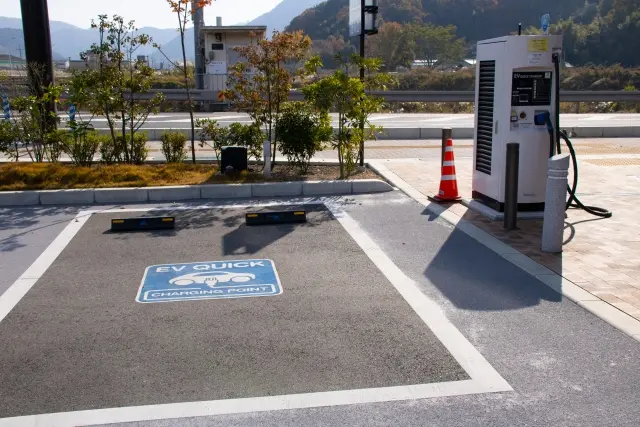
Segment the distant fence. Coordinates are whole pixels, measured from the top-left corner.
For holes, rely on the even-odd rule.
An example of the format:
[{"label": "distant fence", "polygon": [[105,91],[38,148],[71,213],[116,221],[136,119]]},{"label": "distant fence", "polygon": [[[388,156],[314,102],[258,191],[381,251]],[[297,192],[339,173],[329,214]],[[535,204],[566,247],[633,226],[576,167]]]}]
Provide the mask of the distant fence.
[{"label": "distant fence", "polygon": [[[453,103],[466,102],[474,102],[476,94],[472,91],[374,91],[370,93],[383,98],[385,102],[393,103],[402,102],[415,102],[428,103],[449,102]],[[640,91],[620,91],[604,90],[602,91],[561,91],[561,102],[579,103],[586,102],[617,102],[640,103]],[[187,101],[187,93],[185,89],[153,89],[146,93],[134,95],[136,99],[149,100],[157,93],[163,93],[167,101]],[[221,103],[218,90],[198,90],[192,89],[191,93],[192,99],[197,102],[214,103]],[[290,92],[289,100],[300,101],[304,99],[302,92],[294,90]],[[62,98],[66,98],[63,93]]]},{"label": "distant fence", "polygon": [[[472,91],[375,91],[370,94],[381,97],[387,102],[421,102],[425,103],[442,102],[474,102],[476,94]],[[625,102],[640,103],[640,91],[561,91],[561,102]],[[186,89],[157,89],[145,94],[135,95],[139,99],[151,99],[158,92],[163,93],[168,101],[187,101]],[[218,102],[218,91],[204,90],[192,90],[192,100],[202,102]],[[299,101],[305,99],[300,91],[291,91],[289,99],[293,101]]]}]

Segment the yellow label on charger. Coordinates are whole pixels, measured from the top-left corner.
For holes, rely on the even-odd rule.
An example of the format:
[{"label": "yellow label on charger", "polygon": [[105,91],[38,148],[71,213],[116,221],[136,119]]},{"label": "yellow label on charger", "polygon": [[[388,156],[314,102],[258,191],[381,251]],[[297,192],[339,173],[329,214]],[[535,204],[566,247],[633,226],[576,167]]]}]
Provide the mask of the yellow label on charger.
[{"label": "yellow label on charger", "polygon": [[528,52],[548,52],[549,50],[549,46],[548,39],[546,38],[541,38],[539,39],[532,39],[528,40]]}]

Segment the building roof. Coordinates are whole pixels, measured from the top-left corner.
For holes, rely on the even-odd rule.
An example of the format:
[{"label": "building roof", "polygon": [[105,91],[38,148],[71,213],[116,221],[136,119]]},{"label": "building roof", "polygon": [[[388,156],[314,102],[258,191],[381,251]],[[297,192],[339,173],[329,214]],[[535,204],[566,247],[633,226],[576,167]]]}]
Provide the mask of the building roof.
[{"label": "building roof", "polygon": [[204,26],[200,28],[202,31],[217,32],[267,32],[267,26]]},{"label": "building roof", "polygon": [[27,62],[23,58],[12,55],[6,54],[0,54],[0,60],[4,61],[8,61],[10,60],[17,63],[20,62]]}]

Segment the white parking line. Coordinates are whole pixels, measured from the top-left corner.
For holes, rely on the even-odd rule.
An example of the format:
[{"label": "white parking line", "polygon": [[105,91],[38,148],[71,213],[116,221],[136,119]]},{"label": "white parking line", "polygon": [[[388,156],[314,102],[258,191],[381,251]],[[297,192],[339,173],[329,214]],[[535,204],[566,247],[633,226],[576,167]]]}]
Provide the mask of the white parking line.
[{"label": "white parking line", "polygon": [[[280,205],[291,205],[324,204],[354,240],[398,291],[472,379],[467,380],[413,385],[247,398],[125,407],[23,416],[0,419],[0,427],[45,426],[58,427],[132,422],[255,412],[259,412],[421,399],[451,396],[512,391],[511,387],[447,318],[440,307],[420,290],[414,281],[407,277],[366,233],[355,220],[348,215],[335,200],[320,198],[311,198],[276,202],[256,203],[249,206],[258,207]],[[249,207],[248,205],[212,205],[188,206],[170,206],[104,210],[92,210],[80,212],[75,220],[67,226],[31,267],[0,298],[0,321],[21,299],[54,261],[92,214],[115,211],[119,213],[158,210],[181,210]]]},{"label": "white parking line", "polygon": [[[414,281],[404,274],[372,239],[365,233],[357,222],[334,205],[326,204],[336,218],[378,268],[382,272],[447,349],[475,383],[473,389],[482,389],[486,392],[505,391],[512,391],[511,387],[477,350],[447,318],[440,307],[420,290]],[[466,394],[462,387],[459,394]]]},{"label": "white parking line", "polygon": [[79,214],[62,231],[34,262],[0,297],[0,323],[7,315],[18,303],[52,264],[81,228],[91,215]]}]

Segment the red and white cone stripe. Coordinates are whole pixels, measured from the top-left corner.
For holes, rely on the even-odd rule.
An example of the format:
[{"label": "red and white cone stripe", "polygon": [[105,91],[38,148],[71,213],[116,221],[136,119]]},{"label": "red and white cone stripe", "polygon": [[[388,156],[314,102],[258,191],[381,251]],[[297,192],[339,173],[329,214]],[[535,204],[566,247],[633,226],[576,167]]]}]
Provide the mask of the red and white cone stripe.
[{"label": "red and white cone stripe", "polygon": [[442,164],[441,179],[439,194],[433,198],[438,201],[455,201],[460,199],[458,192],[455,165],[453,143],[452,139],[449,139],[446,144],[443,162]]}]

